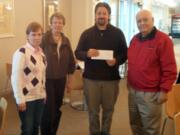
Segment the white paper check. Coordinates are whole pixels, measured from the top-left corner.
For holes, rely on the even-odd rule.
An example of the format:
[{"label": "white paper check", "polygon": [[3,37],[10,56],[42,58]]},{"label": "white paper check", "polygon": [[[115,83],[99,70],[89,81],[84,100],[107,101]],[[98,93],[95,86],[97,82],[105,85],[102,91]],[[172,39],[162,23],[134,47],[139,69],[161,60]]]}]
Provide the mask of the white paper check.
[{"label": "white paper check", "polygon": [[95,57],[91,57],[91,59],[102,60],[112,60],[113,58],[113,51],[111,50],[99,50],[98,49],[99,55]]}]

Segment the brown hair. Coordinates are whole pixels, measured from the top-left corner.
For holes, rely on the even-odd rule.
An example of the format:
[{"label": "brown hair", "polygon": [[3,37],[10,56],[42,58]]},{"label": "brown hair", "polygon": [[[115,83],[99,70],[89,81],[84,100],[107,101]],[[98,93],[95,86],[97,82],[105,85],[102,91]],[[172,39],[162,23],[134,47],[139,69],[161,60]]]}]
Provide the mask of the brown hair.
[{"label": "brown hair", "polygon": [[57,19],[62,19],[64,26],[65,24],[65,19],[64,15],[59,12],[55,12],[55,13],[51,15],[50,20],[50,24],[52,24],[52,21],[54,17],[59,18]]},{"label": "brown hair", "polygon": [[97,10],[99,7],[105,7],[107,10],[110,16],[111,12],[111,9],[109,5],[107,3],[103,2],[99,2],[95,7],[95,14]]},{"label": "brown hair", "polygon": [[43,29],[41,25],[37,22],[32,22],[30,23],[29,23],[26,29],[26,34],[29,35],[31,31],[32,32],[35,32],[39,30],[40,28],[43,33]]}]

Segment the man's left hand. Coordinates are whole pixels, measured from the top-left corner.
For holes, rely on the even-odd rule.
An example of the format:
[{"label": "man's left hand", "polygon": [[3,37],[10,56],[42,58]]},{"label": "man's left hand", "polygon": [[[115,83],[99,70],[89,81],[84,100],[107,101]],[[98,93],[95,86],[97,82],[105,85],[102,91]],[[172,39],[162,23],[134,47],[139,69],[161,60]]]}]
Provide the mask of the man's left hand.
[{"label": "man's left hand", "polygon": [[161,104],[167,101],[167,93],[161,91],[159,94],[157,101],[160,105]]},{"label": "man's left hand", "polygon": [[114,58],[111,60],[106,60],[106,63],[110,66],[114,66],[116,63],[116,59]]}]

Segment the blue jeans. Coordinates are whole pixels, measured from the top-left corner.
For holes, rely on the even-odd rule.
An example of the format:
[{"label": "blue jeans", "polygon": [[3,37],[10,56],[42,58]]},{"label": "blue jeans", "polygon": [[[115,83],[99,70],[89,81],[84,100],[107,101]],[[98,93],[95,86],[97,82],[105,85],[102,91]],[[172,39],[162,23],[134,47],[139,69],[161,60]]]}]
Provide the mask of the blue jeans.
[{"label": "blue jeans", "polygon": [[19,114],[21,122],[21,135],[38,135],[39,133],[39,128],[41,121],[41,119],[44,107],[44,99],[39,99],[41,100],[29,101],[31,102],[26,102],[26,110],[22,112],[20,111],[19,110]]}]

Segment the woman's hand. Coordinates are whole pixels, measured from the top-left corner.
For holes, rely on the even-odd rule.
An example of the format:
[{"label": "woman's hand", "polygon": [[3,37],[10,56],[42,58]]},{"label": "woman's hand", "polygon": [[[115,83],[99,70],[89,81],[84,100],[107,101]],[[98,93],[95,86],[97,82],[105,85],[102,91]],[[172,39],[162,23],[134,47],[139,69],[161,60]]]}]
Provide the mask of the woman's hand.
[{"label": "woman's hand", "polygon": [[70,73],[67,78],[66,86],[67,92],[67,93],[71,93],[70,92],[72,88],[72,75]]},{"label": "woman's hand", "polygon": [[19,104],[18,105],[18,110],[21,111],[25,111],[26,109],[26,103],[21,103]]}]

